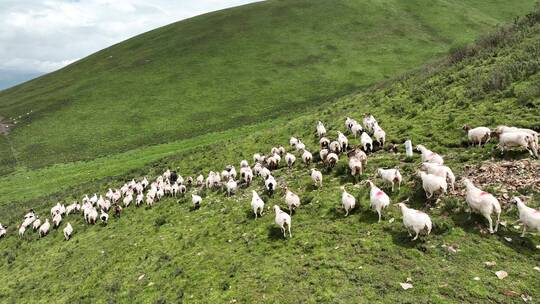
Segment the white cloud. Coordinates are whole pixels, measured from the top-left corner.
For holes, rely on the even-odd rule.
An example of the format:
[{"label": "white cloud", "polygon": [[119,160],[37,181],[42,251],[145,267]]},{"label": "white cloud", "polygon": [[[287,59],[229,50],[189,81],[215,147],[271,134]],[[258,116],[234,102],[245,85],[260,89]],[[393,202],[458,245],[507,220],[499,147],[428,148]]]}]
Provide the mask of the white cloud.
[{"label": "white cloud", "polygon": [[258,1],[254,0],[157,0],[153,1],[137,0],[47,0],[43,1],[33,0],[1,0],[0,6],[0,71],[7,73],[11,71],[18,73],[45,73],[53,71],[81,58],[113,44],[160,26],[207,12]]}]

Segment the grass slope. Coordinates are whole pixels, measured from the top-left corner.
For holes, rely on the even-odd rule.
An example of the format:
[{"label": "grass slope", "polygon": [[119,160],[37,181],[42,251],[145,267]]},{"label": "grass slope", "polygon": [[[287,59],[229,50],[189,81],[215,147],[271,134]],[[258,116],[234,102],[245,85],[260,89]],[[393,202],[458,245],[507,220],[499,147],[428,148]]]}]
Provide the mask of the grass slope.
[{"label": "grass slope", "polygon": [[[403,155],[380,151],[371,155],[363,180],[374,175],[376,168],[399,165],[406,180],[400,191],[391,194],[393,203],[410,196],[413,208],[423,209],[432,215],[435,227],[431,237],[412,243],[401,225],[399,212],[393,208],[387,210],[382,223],[376,223],[376,216],[368,207],[368,190],[348,177],[346,159],[341,159],[334,170],[324,171],[325,185],[320,191],[311,185],[308,168],[298,163],[290,173],[282,167],[274,175],[302,197],[302,206],[293,216],[293,239],[283,240],[274,224],[271,209],[259,220],[252,219],[249,205],[251,188],[262,192],[261,180],[229,199],[221,192],[201,191],[204,197],[202,209],[192,211],[189,199],[165,199],[152,209],[127,207],[121,220],[113,220],[106,226],[86,227],[77,215],[67,218],[77,231],[71,242],[64,242],[59,230],[40,240],[31,232],[23,240],[16,238],[13,227],[21,212],[12,206],[0,206],[11,228],[9,237],[0,241],[0,275],[9,279],[0,286],[0,301],[9,303],[46,302],[53,298],[58,302],[94,303],[98,302],[191,303],[310,303],[321,302],[360,303],[376,301],[408,303],[442,303],[459,302],[482,303],[521,303],[520,297],[503,295],[507,290],[540,298],[537,267],[540,255],[538,234],[521,239],[513,226],[504,227],[494,236],[481,232],[486,222],[478,216],[467,219],[462,198],[448,195],[434,208],[427,208],[419,183],[413,176],[420,158],[409,161]],[[360,117],[364,111],[373,112],[387,132],[389,140],[401,143],[406,138],[425,143],[445,156],[446,161],[459,177],[464,166],[493,158],[496,162],[502,156],[491,151],[493,144],[483,148],[466,148],[460,126],[465,122],[493,126],[503,122],[537,129],[540,104],[540,10],[511,27],[502,29],[472,46],[457,50],[445,59],[363,93],[348,96],[294,119],[218,144],[192,148],[124,175],[122,181],[145,174],[156,175],[167,167],[177,167],[184,176],[220,168],[280,143],[286,144],[290,135],[302,137],[311,151],[316,151],[317,141],[313,134],[316,120],[324,120],[332,136],[343,128],[344,116]],[[119,180],[106,179],[55,193],[46,190],[29,201],[44,216],[53,202],[119,185]],[[340,184],[358,198],[358,209],[346,219],[340,207]],[[540,207],[540,194],[526,187],[521,193],[531,197],[530,205]],[[275,204],[284,206],[281,190],[272,197],[262,195],[268,206]],[[504,210],[502,219],[512,223],[517,218],[515,210]],[[411,277],[414,289],[404,291],[398,286]],[[505,280],[498,280],[493,272],[503,269],[510,274]],[[504,158],[526,158],[526,153],[509,153]],[[442,245],[451,245],[460,250],[456,253],[450,253]],[[489,190],[500,196],[500,185],[492,185]],[[498,264],[490,269],[483,264],[494,260]]]},{"label": "grass slope", "polygon": [[318,0],[276,1],[272,0],[208,14],[166,26],[133,38],[85,58],[61,70],[13,88],[0,92],[0,117],[16,119],[17,124],[10,136],[15,156],[1,141],[0,172],[6,173],[18,168],[37,168],[52,164],[92,159],[149,145],[195,137],[210,132],[217,132],[278,117],[285,113],[299,113],[332,97],[352,92],[421,64],[455,46],[470,42],[480,33],[499,23],[511,21],[514,16],[529,11],[534,1],[484,1],[456,0],[449,1],[349,0],[330,1]]}]

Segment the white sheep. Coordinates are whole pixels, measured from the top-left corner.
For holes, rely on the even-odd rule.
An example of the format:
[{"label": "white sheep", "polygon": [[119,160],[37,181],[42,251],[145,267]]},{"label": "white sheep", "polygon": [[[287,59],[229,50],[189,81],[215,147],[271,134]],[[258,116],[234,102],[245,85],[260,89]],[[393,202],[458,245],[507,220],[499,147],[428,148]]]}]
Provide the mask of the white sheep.
[{"label": "white sheep", "polygon": [[171,187],[171,193],[173,197],[176,197],[178,193],[179,187],[179,185],[176,181]]},{"label": "white sheep", "polygon": [[445,178],[448,184],[451,186],[452,190],[454,190],[455,180],[455,176],[451,169],[450,168],[446,166],[433,163],[426,162],[421,164],[421,170],[425,170],[428,174],[431,174],[439,176]]},{"label": "white sheep", "polygon": [[329,147],[330,141],[328,138],[324,137],[322,137],[321,139],[320,137],[319,144],[321,149],[324,149]]},{"label": "white sheep", "polygon": [[143,203],[144,199],[144,195],[143,193],[139,193],[136,198],[135,203],[135,205],[138,207],[139,206]]},{"label": "white sheep", "polygon": [[81,205],[79,203],[75,202],[66,207],[66,215],[68,215],[75,212],[79,212],[81,208]]},{"label": "white sheep", "polygon": [[259,175],[264,179],[262,180],[266,180],[268,176],[272,175],[271,174],[270,170],[268,168],[264,167],[265,168],[262,168],[260,172],[259,171]]},{"label": "white sheep", "polygon": [[394,189],[396,183],[398,186],[398,190],[400,189],[400,185],[402,181],[402,176],[398,168],[387,169],[379,168],[377,171],[378,174],[386,184],[391,184],[392,188],[391,190],[393,193]]},{"label": "white sheep", "polygon": [[[487,219],[489,223],[489,229],[490,233],[495,233],[498,229],[500,218],[501,208],[499,203],[497,199],[491,194],[487,192],[483,191],[475,186],[469,179],[465,178],[463,182],[466,187],[466,201],[472,211],[479,213]],[[497,216],[496,224],[493,230],[493,223],[491,217],[491,213],[495,212]]]},{"label": "white sheep", "polygon": [[183,185],[179,185],[178,190],[179,194],[180,193],[183,197],[187,191],[187,187],[186,186],[182,184]]},{"label": "white sheep", "polygon": [[523,229],[521,237],[525,237],[526,229],[529,228],[540,232],[540,211],[527,206],[522,202],[520,198],[514,197],[511,202],[516,204],[519,214],[519,220],[523,225]]},{"label": "white sheep", "polygon": [[338,141],[341,147],[341,151],[346,151],[346,150],[348,146],[348,140],[346,136],[342,133],[339,131],[337,132],[338,136]]},{"label": "white sheep", "polygon": [[364,151],[367,152],[369,152],[373,150],[373,141],[367,132],[362,132],[361,136],[360,137],[360,141]]},{"label": "white sheep", "polygon": [[429,174],[419,170],[419,175],[422,181],[422,186],[428,199],[432,197],[436,192],[442,195],[447,192],[447,185],[446,178],[432,174]]},{"label": "white sheep", "polygon": [[326,129],[321,121],[318,121],[316,130],[317,134],[319,137],[320,138],[326,135]]},{"label": "white sheep", "polygon": [[319,153],[320,158],[322,162],[325,162],[326,160],[327,155],[329,154],[329,150],[327,149],[321,149]]},{"label": "white sheep", "polygon": [[88,210],[86,218],[88,224],[92,224],[92,225],[96,223],[98,217],[98,213],[96,209],[93,207],[89,207]]},{"label": "white sheep", "polygon": [[271,156],[265,159],[266,165],[268,168],[272,170],[277,169],[278,165],[278,160],[275,156]]},{"label": "white sheep", "polygon": [[378,123],[376,119],[369,113],[365,113],[363,120],[364,129],[366,129],[368,133],[373,133],[375,125],[379,124]]},{"label": "white sheep", "polygon": [[529,152],[531,156],[538,158],[538,152],[537,145],[535,142],[534,138],[531,134],[524,132],[506,132],[498,135],[499,142],[497,147],[501,150],[501,154],[503,154],[505,149],[516,147],[520,147],[525,149]]},{"label": "white sheep", "polygon": [[240,167],[241,169],[244,168],[249,168],[249,164],[247,160],[242,160],[240,163]]},{"label": "white sheep", "polygon": [[417,145],[416,150],[422,153],[421,154],[422,162],[436,163],[437,164],[443,165],[444,161],[442,157],[438,154],[426,148],[425,146],[421,145]]},{"label": "white sheep", "polygon": [[63,230],[63,233],[66,241],[69,240],[73,232],[73,228],[71,224],[68,222],[66,226]]},{"label": "white sheep", "polygon": [[345,212],[345,216],[348,216],[350,211],[355,208],[356,201],[355,197],[350,194],[346,191],[344,186],[341,187],[342,193],[342,205],[346,213]]},{"label": "white sheep", "polygon": [[297,151],[301,151],[305,150],[305,144],[303,142],[299,141],[296,145],[296,149]]},{"label": "white sheep", "polygon": [[237,187],[237,182],[231,177],[230,176],[229,180],[226,185],[227,191],[228,196],[229,196],[233,195],[236,191]]},{"label": "white sheep", "polygon": [[201,174],[199,174],[196,179],[196,183],[198,186],[202,186],[204,183],[204,176]]},{"label": "white sheep", "polygon": [[318,170],[314,168],[312,168],[311,171],[311,177],[315,185],[315,186],[322,187],[323,178],[322,173]]},{"label": "white sheep", "polygon": [[285,160],[289,169],[293,166],[296,160],[296,158],[293,154],[289,153],[288,152],[285,156]]},{"label": "white sheep", "polygon": [[357,123],[355,123],[351,128],[350,130],[354,137],[355,139],[358,135],[359,137],[363,131],[364,131],[361,125]]},{"label": "white sheep", "polygon": [[253,159],[254,163],[260,163],[264,160],[263,159],[260,153],[257,153],[253,154]]},{"label": "white sheep", "polygon": [[288,230],[290,238],[291,236],[292,238],[291,229],[291,219],[290,215],[281,210],[278,205],[274,205],[275,214],[276,214],[275,218],[275,222],[281,229],[283,233],[284,237],[286,237],[286,231]]},{"label": "white sheep", "polygon": [[33,221],[32,227],[34,231],[37,231],[41,225],[41,221],[38,216],[34,222]]},{"label": "white sheep", "polygon": [[42,237],[46,236],[48,233],[50,228],[50,224],[48,218],[47,220],[46,218],[45,223],[42,224],[39,229],[39,236]]},{"label": "white sheep", "polygon": [[290,214],[292,215],[292,211],[300,206],[300,197],[291,191],[286,187],[285,188],[286,192],[285,197],[285,201],[289,209]]},{"label": "white sheep", "polygon": [[359,158],[355,157],[350,157],[349,160],[349,167],[351,171],[351,175],[354,176],[358,175],[359,174],[361,175],[363,171],[363,167],[362,162]]},{"label": "white sheep", "polygon": [[426,235],[429,235],[432,229],[432,222],[428,214],[421,211],[410,208],[407,207],[404,202],[396,204],[401,210],[403,218],[403,223],[407,230],[410,237],[411,235],[411,230],[415,232],[415,237],[414,235],[413,241],[417,239],[421,231],[426,231]]},{"label": "white sheep", "polygon": [[293,137],[291,137],[289,141],[289,143],[292,147],[296,147],[296,146],[299,142],[299,140],[297,138]]},{"label": "white sheep", "polygon": [[102,210],[101,209],[101,213],[99,217],[102,222],[102,223],[107,224],[109,217],[109,215],[105,212]]},{"label": "white sheep", "polygon": [[19,227],[18,233],[20,238],[22,238],[23,237],[26,230],[26,225],[25,227],[22,223]]},{"label": "white sheep", "polygon": [[326,161],[328,165],[332,168],[335,166],[339,159],[338,155],[334,153],[329,153],[326,158]]},{"label": "white sheep", "polygon": [[308,165],[311,163],[312,159],[313,158],[312,153],[308,152],[310,151],[304,150],[303,154],[302,155],[302,159],[305,164]]},{"label": "white sheep", "polygon": [[[226,169],[229,173],[229,177],[233,177],[231,178],[236,179],[237,175],[237,172],[234,166],[232,165],[228,165],[226,168]],[[279,157],[279,154],[277,154],[277,157]],[[279,163],[279,160],[278,161]],[[225,178],[224,179],[225,181]]]},{"label": "white sheep", "polygon": [[358,124],[356,120],[349,118],[351,117],[346,117],[345,123],[345,127],[350,131],[355,124]]},{"label": "white sheep", "polygon": [[59,213],[55,215],[52,220],[53,224],[53,227],[56,228],[59,226],[62,220],[62,217]]},{"label": "white sheep", "polygon": [[467,134],[469,142],[474,145],[478,144],[478,147],[481,147],[482,143],[487,144],[491,137],[491,131],[489,128],[485,127],[480,127],[472,128],[468,125],[464,125],[463,128]]},{"label": "white sheep", "polygon": [[373,129],[373,135],[380,147],[383,147],[386,139],[386,132],[377,124],[376,124]]},{"label": "white sheep", "polygon": [[330,151],[337,154],[341,152],[341,149],[342,147],[339,141],[332,141],[329,145],[329,151]]},{"label": "white sheep", "polygon": [[270,195],[272,195],[275,190],[277,183],[273,176],[271,175],[269,175],[265,181],[265,186]]},{"label": "white sheep", "polygon": [[533,137],[533,141],[536,148],[537,149],[538,149],[539,141],[539,136],[538,132],[535,131],[530,129],[525,128],[521,128],[504,126],[499,126],[495,129],[495,133],[500,134],[505,133],[520,132],[524,132],[529,134]]},{"label": "white sheep", "polygon": [[5,227],[1,224],[0,225],[0,238],[4,237],[7,233],[7,228]]},{"label": "white sheep", "polygon": [[202,197],[198,195],[194,194],[192,194],[192,202],[195,208],[199,208],[201,204],[202,200]]},{"label": "white sheep", "polygon": [[252,190],[252,199],[251,203],[252,209],[255,215],[255,219],[257,219],[258,215],[262,216],[263,214],[264,206],[264,202],[259,196],[255,190]]},{"label": "white sheep", "polygon": [[371,208],[375,210],[378,214],[378,222],[382,221],[381,220],[382,210],[388,206],[390,205],[390,199],[386,193],[376,186],[375,185],[371,180],[366,181],[370,186],[370,204]]},{"label": "white sheep", "polygon": [[253,179],[253,172],[251,168],[249,167],[242,167],[240,170],[240,176],[243,182],[248,186],[250,185]]}]

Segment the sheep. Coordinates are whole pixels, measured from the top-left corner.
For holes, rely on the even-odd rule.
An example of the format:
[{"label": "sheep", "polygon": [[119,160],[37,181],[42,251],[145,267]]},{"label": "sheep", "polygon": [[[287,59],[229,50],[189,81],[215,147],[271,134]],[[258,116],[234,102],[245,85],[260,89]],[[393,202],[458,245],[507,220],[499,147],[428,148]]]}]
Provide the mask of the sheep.
[{"label": "sheep", "polygon": [[332,141],[329,145],[329,151],[330,151],[337,154],[341,152],[341,145],[339,141]]},{"label": "sheep", "polygon": [[74,212],[79,212],[81,207],[79,203],[75,202],[66,207],[66,215],[68,215]]},{"label": "sheep", "polygon": [[99,217],[102,222],[102,223],[107,224],[109,217],[109,215],[105,212],[102,210],[101,209],[101,213]]},{"label": "sheep", "polygon": [[175,182],[171,187],[171,193],[173,197],[176,197],[178,193],[179,189],[179,184]]},{"label": "sheep", "polygon": [[291,191],[286,187],[285,188],[286,192],[285,197],[285,201],[289,209],[289,212],[292,216],[292,211],[300,206],[300,197]]},{"label": "sheep", "polygon": [[504,154],[504,150],[508,148],[517,147],[521,147],[525,149],[529,152],[531,156],[538,158],[538,152],[537,145],[535,142],[533,135],[526,132],[506,132],[501,134],[496,134],[499,140],[498,147],[503,155]]},{"label": "sheep", "polygon": [[142,187],[146,189],[148,186],[149,182],[147,178],[145,176],[141,182],[141,185],[144,186]]},{"label": "sheep", "polygon": [[274,170],[277,169],[278,165],[278,161],[276,157],[272,156],[266,158],[265,163],[266,161],[266,165],[270,170]]},{"label": "sheep", "polygon": [[383,209],[390,205],[390,199],[387,194],[380,189],[376,186],[374,184],[371,180],[367,180],[367,182],[370,186],[370,204],[371,208],[375,210],[378,214],[378,222],[382,221],[381,220],[381,216],[382,212]]},{"label": "sheep", "polygon": [[305,164],[308,165],[311,163],[312,159],[313,158],[312,153],[308,152],[310,151],[305,150],[302,155],[302,159]]},{"label": "sheep", "polygon": [[524,132],[530,134],[533,138],[534,145],[538,150],[539,140],[539,136],[537,132],[533,130],[525,128],[520,128],[504,126],[499,126],[493,131],[497,134],[507,133],[518,132]]},{"label": "sheep", "polygon": [[435,193],[439,193],[442,195],[447,192],[447,185],[446,178],[432,174],[429,174],[419,170],[418,174],[422,181],[422,186],[425,192],[427,199],[430,199]]},{"label": "sheep", "polygon": [[297,151],[301,151],[305,150],[305,144],[299,141],[296,145],[296,149]]},{"label": "sheep", "polygon": [[274,205],[275,214],[276,214],[275,218],[275,222],[281,229],[283,233],[284,237],[286,237],[286,226],[289,233],[289,236],[292,237],[291,230],[291,219],[290,215],[281,210],[278,205]]},{"label": "sheep", "polygon": [[232,165],[228,165],[226,168],[226,169],[229,173],[229,177],[233,177],[231,178],[236,179],[237,175],[237,172],[234,166]]},{"label": "sheep", "polygon": [[260,163],[256,163],[253,167],[252,170],[254,175],[260,176],[261,170],[262,172],[263,167]]},{"label": "sheep", "polygon": [[323,177],[321,172],[314,168],[312,168],[311,171],[311,177],[316,187],[322,187]]},{"label": "sheep", "polygon": [[187,186],[191,187],[193,184],[194,180],[192,176],[188,176],[186,180],[186,182]]},{"label": "sheep", "polygon": [[227,191],[227,195],[230,196],[235,193],[237,188],[237,184],[235,180],[231,177],[230,176],[229,180],[226,185]]},{"label": "sheep", "polygon": [[178,190],[179,194],[180,193],[183,197],[187,191],[187,187],[184,185],[179,185]]},{"label": "sheep", "polygon": [[350,194],[346,191],[344,186],[341,187],[342,193],[342,205],[345,211],[345,216],[348,216],[350,211],[355,208],[356,201],[355,197]]},{"label": "sheep", "polygon": [[385,169],[379,168],[377,171],[378,174],[382,179],[385,183],[391,184],[392,188],[391,190],[393,193],[395,185],[396,183],[398,186],[398,190],[400,190],[400,185],[402,181],[402,177],[398,168],[389,169]]},{"label": "sheep", "polygon": [[60,224],[62,220],[62,217],[59,213],[55,215],[52,220],[53,222],[53,227],[57,229]]},{"label": "sheep", "polygon": [[253,157],[254,163],[258,163],[262,164],[264,163],[266,158],[265,156],[258,153],[254,154]]},{"label": "sheep", "polygon": [[[59,203],[58,203],[53,207],[52,207],[50,211],[51,213],[51,217],[53,217],[57,214],[64,214],[66,210],[64,206]],[[95,200],[97,203],[97,197],[95,194],[90,201],[92,202],[94,197],[96,198]],[[95,205],[95,203],[91,203],[94,205]]]},{"label": "sheep", "polygon": [[346,136],[342,133],[339,131],[337,132],[338,136],[338,141],[341,147],[341,151],[346,151],[346,150],[348,146],[348,140]]},{"label": "sheep", "polygon": [[353,177],[359,174],[361,175],[363,170],[363,168],[362,163],[360,159],[356,157],[350,157],[349,160],[349,167],[351,171],[351,174]]},{"label": "sheep", "polygon": [[141,205],[143,203],[144,199],[144,195],[145,194],[141,193],[136,196],[135,204],[137,207]]},{"label": "sheep", "polygon": [[67,242],[70,238],[73,232],[73,228],[71,224],[68,222],[66,226],[63,230],[64,237]]},{"label": "sheep", "polygon": [[[497,199],[491,194],[483,191],[475,186],[469,179],[465,178],[462,183],[466,186],[466,201],[470,208],[470,211],[479,213],[487,219],[489,223],[489,230],[491,234],[497,232],[500,219],[501,209],[500,205]],[[496,224],[494,230],[491,215],[494,211],[497,216]]]},{"label": "sheep", "polygon": [[251,168],[249,167],[242,167],[240,170],[240,176],[242,181],[248,186],[250,185],[253,179],[253,172]]},{"label": "sheep", "polygon": [[349,118],[351,117],[346,117],[345,123],[345,127],[350,131],[355,124],[358,124],[356,120]]},{"label": "sheep", "polygon": [[277,184],[276,181],[272,175],[269,175],[265,181],[265,186],[270,195],[271,196],[275,190],[276,184]]},{"label": "sheep", "polygon": [[325,162],[326,160],[327,155],[329,154],[329,150],[327,149],[321,149],[319,153],[320,158],[322,162]]},{"label": "sheep", "polygon": [[328,138],[324,137],[322,137],[321,139],[320,137],[319,144],[321,149],[324,149],[329,147],[330,141]]},{"label": "sheep", "polygon": [[87,223],[90,224],[94,225],[96,222],[98,217],[98,213],[96,209],[92,207],[90,208],[89,208],[87,217]]},{"label": "sheep", "polygon": [[262,216],[263,214],[264,206],[264,202],[259,196],[255,190],[252,190],[252,199],[251,204],[253,211],[255,215],[255,219],[257,219],[258,215]]},{"label": "sheep", "polygon": [[[95,192],[94,194],[90,199],[90,203],[95,206],[98,200],[97,194]],[[58,204],[59,206],[59,203]]]},{"label": "sheep", "polygon": [[529,207],[524,204],[519,197],[513,197],[510,202],[516,204],[519,214],[519,220],[523,225],[523,229],[521,237],[525,237],[526,229],[528,228],[535,229],[540,233],[540,211]]},{"label": "sheep", "polygon": [[355,148],[348,152],[347,154],[349,158],[355,158],[359,159],[362,163],[363,167],[367,165],[367,154],[358,147],[355,147]]},{"label": "sheep", "polygon": [[45,223],[42,224],[39,229],[39,237],[43,237],[47,235],[49,231],[50,227],[50,224],[48,218],[47,220],[46,218]]},{"label": "sheep", "polygon": [[329,153],[326,158],[326,161],[329,166],[329,167],[333,168],[335,166],[339,159],[338,155],[334,153]]},{"label": "sheep", "polygon": [[425,170],[428,174],[431,174],[439,176],[445,178],[447,182],[451,187],[453,191],[455,188],[455,176],[451,169],[449,167],[442,165],[435,164],[433,163],[426,162],[421,164],[421,170]]},{"label": "sheep", "polygon": [[316,131],[319,138],[320,138],[326,135],[326,129],[321,121],[318,121]]},{"label": "sheep", "polygon": [[20,238],[22,238],[23,237],[26,230],[26,225],[25,227],[22,223],[19,227],[18,233]]},{"label": "sheep", "polygon": [[201,174],[199,174],[196,179],[196,182],[197,186],[202,186],[204,183],[204,176]]},{"label": "sheep", "polygon": [[364,131],[361,125],[357,123],[355,123],[351,128],[350,130],[352,134],[354,137],[355,138],[361,134]]},{"label": "sheep", "polygon": [[26,227],[25,228],[32,224],[35,220],[36,219],[33,215],[32,217],[28,217],[24,219],[21,225],[22,226]]},{"label": "sheep", "polygon": [[150,209],[153,206],[155,199],[154,195],[150,195],[150,193],[147,193],[146,200],[146,204]]},{"label": "sheep", "polygon": [[478,147],[482,147],[482,143],[487,144],[491,137],[491,131],[489,128],[485,127],[480,127],[472,128],[466,124],[463,126],[463,130],[468,133],[467,134],[469,142],[474,145],[478,142]]},{"label": "sheep", "polygon": [[360,137],[360,141],[363,149],[367,154],[367,152],[371,152],[373,149],[373,141],[370,136],[366,132],[362,132],[362,133]]},{"label": "sheep", "polygon": [[118,204],[115,204],[114,207],[114,216],[118,218],[122,217],[121,216],[122,211],[122,207]]},{"label": "sheep", "polygon": [[[279,153],[274,153],[272,157],[276,159],[277,164],[278,166],[281,161],[281,155],[280,157]],[[236,173],[235,174],[236,176]]]},{"label": "sheep", "polygon": [[285,156],[285,160],[289,169],[291,169],[294,164],[296,160],[296,158],[293,154],[287,153]]},{"label": "sheep", "polygon": [[247,160],[242,160],[240,163],[240,167],[241,169],[244,168],[249,168],[249,164]]},{"label": "sheep", "polygon": [[35,213],[33,209],[30,209],[29,212],[24,215],[25,220],[26,219],[29,218],[34,218],[36,217]]},{"label": "sheep", "polygon": [[225,170],[224,169],[221,173],[222,178],[225,180],[229,180],[230,175],[229,171]]},{"label": "sheep", "polygon": [[373,135],[380,147],[383,147],[385,142],[386,136],[386,134],[384,130],[377,124],[376,124],[373,129]]},{"label": "sheep", "polygon": [[377,120],[369,113],[365,113],[363,120],[364,129],[368,131],[366,132],[373,133],[374,126],[378,124]]},{"label": "sheep", "polygon": [[444,161],[442,157],[438,154],[426,148],[425,146],[421,145],[417,145],[416,150],[422,153],[421,154],[422,162],[427,162],[442,165],[444,164]]},{"label": "sheep", "polygon": [[290,146],[295,147],[296,147],[296,146],[299,142],[299,140],[297,138],[293,137],[291,137],[289,141]]},{"label": "sheep", "polygon": [[264,180],[266,180],[268,176],[272,175],[271,174],[270,170],[267,168],[262,168],[259,174],[263,179]]},{"label": "sheep", "polygon": [[32,227],[34,231],[37,231],[41,225],[41,221],[38,216],[34,222],[33,221]]},{"label": "sheep", "polygon": [[408,199],[395,205],[400,208],[403,218],[403,223],[407,230],[408,234],[412,237],[410,230],[415,231],[415,235],[412,241],[416,240],[421,232],[425,230],[427,235],[429,235],[432,229],[432,222],[428,214],[421,211],[409,208],[404,204]]},{"label": "sheep", "polygon": [[0,224],[0,225],[0,238],[4,237],[7,233],[7,227],[1,225],[3,224]]},{"label": "sheep", "polygon": [[202,200],[202,197],[198,195],[194,194],[190,195],[192,196],[192,202],[194,206],[194,208],[199,208],[201,204]]}]

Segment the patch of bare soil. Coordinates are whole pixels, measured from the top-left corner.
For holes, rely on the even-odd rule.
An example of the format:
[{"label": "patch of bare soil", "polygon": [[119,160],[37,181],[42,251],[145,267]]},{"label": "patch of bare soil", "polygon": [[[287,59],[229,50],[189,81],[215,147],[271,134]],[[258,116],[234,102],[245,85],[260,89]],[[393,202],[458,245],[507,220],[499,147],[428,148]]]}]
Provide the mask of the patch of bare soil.
[{"label": "patch of bare soil", "polygon": [[0,135],[8,136],[6,135],[8,135],[10,131],[13,126],[9,121],[3,119],[5,118],[1,117],[0,118]]},{"label": "patch of bare soil", "polygon": [[481,188],[492,186],[499,188],[502,193],[502,199],[506,200],[510,200],[509,192],[515,192],[521,189],[529,188],[536,192],[540,192],[540,162],[528,160],[517,160],[513,161],[503,161],[497,162],[487,161],[477,165],[465,165],[464,176],[468,178],[476,185]]}]

